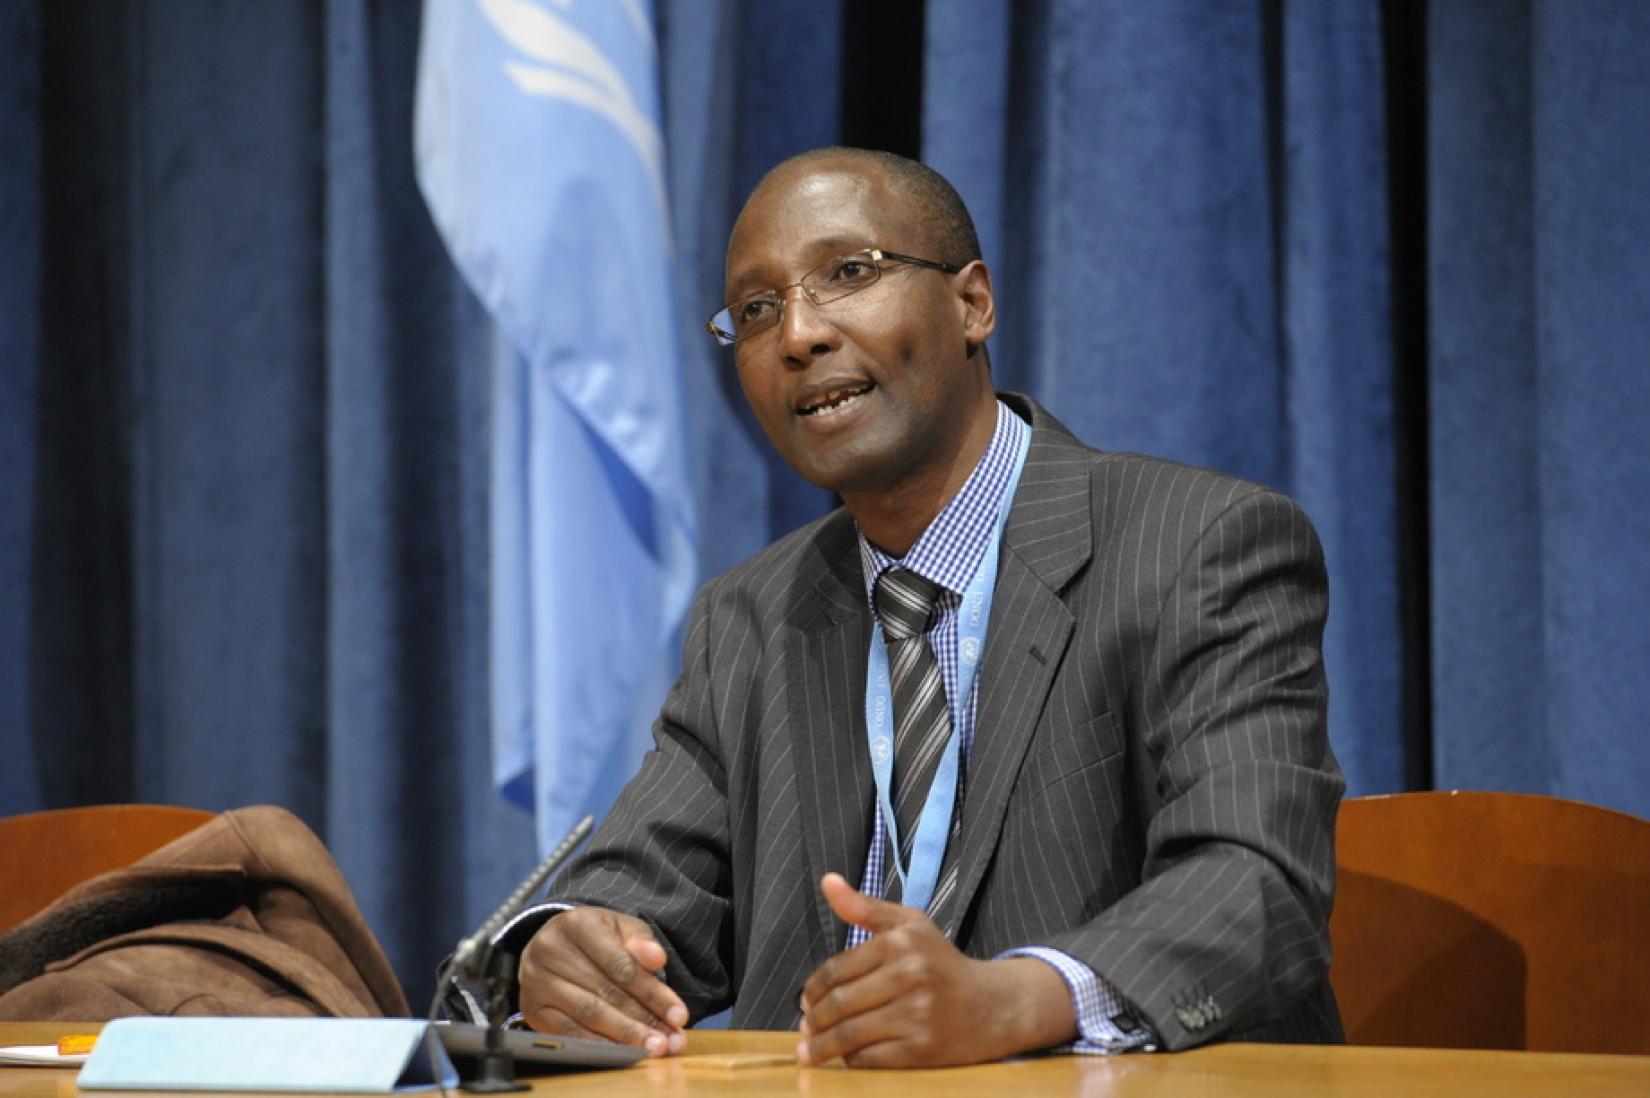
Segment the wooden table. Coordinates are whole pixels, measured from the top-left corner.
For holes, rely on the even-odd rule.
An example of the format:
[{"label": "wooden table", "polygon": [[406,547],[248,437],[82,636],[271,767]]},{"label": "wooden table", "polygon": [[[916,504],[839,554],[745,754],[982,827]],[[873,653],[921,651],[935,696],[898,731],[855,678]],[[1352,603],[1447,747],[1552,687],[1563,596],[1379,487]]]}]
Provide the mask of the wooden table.
[{"label": "wooden table", "polygon": [[[800,1068],[793,1063],[753,1067],[718,1067],[715,1058],[764,1053],[790,1056],[796,1044],[794,1033],[692,1032],[687,1055],[619,1070],[534,1078],[534,1096],[603,1096],[607,1098],[660,1098],[707,1095],[753,1096],[787,1094],[900,1098],[969,1098],[991,1096],[1075,1095],[1084,1098],[1250,1098],[1326,1098],[1399,1095],[1411,1098],[1484,1095],[1498,1098],[1549,1095],[1577,1098],[1644,1098],[1650,1094],[1650,1057],[1300,1046],[1224,1045],[1167,1055],[1138,1054],[1115,1058],[1057,1056],[959,1069],[916,1071],[854,1071],[842,1067]],[[68,1069],[0,1068],[0,1098],[75,1098],[74,1072]],[[0,1045],[49,1043],[62,1033],[95,1031],[98,1026],[60,1023],[0,1023]]]}]

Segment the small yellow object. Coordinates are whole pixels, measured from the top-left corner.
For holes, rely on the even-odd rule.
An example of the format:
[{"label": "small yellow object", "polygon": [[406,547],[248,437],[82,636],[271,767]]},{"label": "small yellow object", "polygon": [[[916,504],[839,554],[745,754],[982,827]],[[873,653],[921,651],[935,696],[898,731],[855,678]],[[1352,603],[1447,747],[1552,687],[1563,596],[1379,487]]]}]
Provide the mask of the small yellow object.
[{"label": "small yellow object", "polygon": [[57,1041],[57,1050],[60,1056],[83,1055],[91,1052],[98,1038],[96,1034],[73,1034],[60,1037]]}]

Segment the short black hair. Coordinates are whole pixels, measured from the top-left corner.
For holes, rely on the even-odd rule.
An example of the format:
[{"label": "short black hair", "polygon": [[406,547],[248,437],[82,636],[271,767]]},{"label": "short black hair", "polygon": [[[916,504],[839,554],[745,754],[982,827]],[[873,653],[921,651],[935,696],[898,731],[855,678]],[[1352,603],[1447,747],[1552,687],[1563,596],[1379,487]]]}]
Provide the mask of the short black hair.
[{"label": "short black hair", "polygon": [[792,166],[819,160],[843,159],[865,163],[881,169],[893,185],[911,199],[933,237],[924,243],[939,250],[937,255],[923,256],[958,267],[983,258],[975,225],[963,200],[954,187],[943,175],[919,161],[886,151],[845,146],[831,146],[812,150],[790,157],[769,171],[758,185],[758,190],[771,177]]}]

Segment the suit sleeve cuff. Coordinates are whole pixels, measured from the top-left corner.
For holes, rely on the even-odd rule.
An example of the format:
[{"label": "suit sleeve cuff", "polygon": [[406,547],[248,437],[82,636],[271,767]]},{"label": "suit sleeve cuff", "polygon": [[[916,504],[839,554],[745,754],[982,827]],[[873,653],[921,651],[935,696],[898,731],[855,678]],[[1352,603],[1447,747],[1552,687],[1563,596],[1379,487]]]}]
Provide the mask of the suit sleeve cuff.
[{"label": "suit sleeve cuff", "polygon": [[1044,947],[1025,947],[1006,951],[998,957],[1033,957],[1052,966],[1065,982],[1070,993],[1080,1035],[1078,1040],[1048,1051],[1103,1055],[1134,1051],[1157,1051],[1157,1036],[1116,989],[1085,964],[1060,951]]},{"label": "suit sleeve cuff", "polygon": [[519,958],[528,941],[552,915],[571,909],[574,905],[557,902],[540,902],[518,912],[495,933],[489,943],[493,950],[505,949]]}]

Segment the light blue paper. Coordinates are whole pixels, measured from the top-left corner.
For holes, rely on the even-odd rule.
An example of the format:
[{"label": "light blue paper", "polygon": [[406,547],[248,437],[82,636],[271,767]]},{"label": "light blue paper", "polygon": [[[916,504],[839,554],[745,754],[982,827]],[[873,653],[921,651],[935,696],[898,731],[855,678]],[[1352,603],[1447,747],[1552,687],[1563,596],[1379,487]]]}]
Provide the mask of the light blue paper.
[{"label": "light blue paper", "polygon": [[438,1071],[446,1085],[457,1085],[457,1072],[428,1023],[411,1019],[212,1018],[139,1018],[115,1019],[105,1027],[77,1080],[80,1089],[385,1093],[435,1087]]}]

